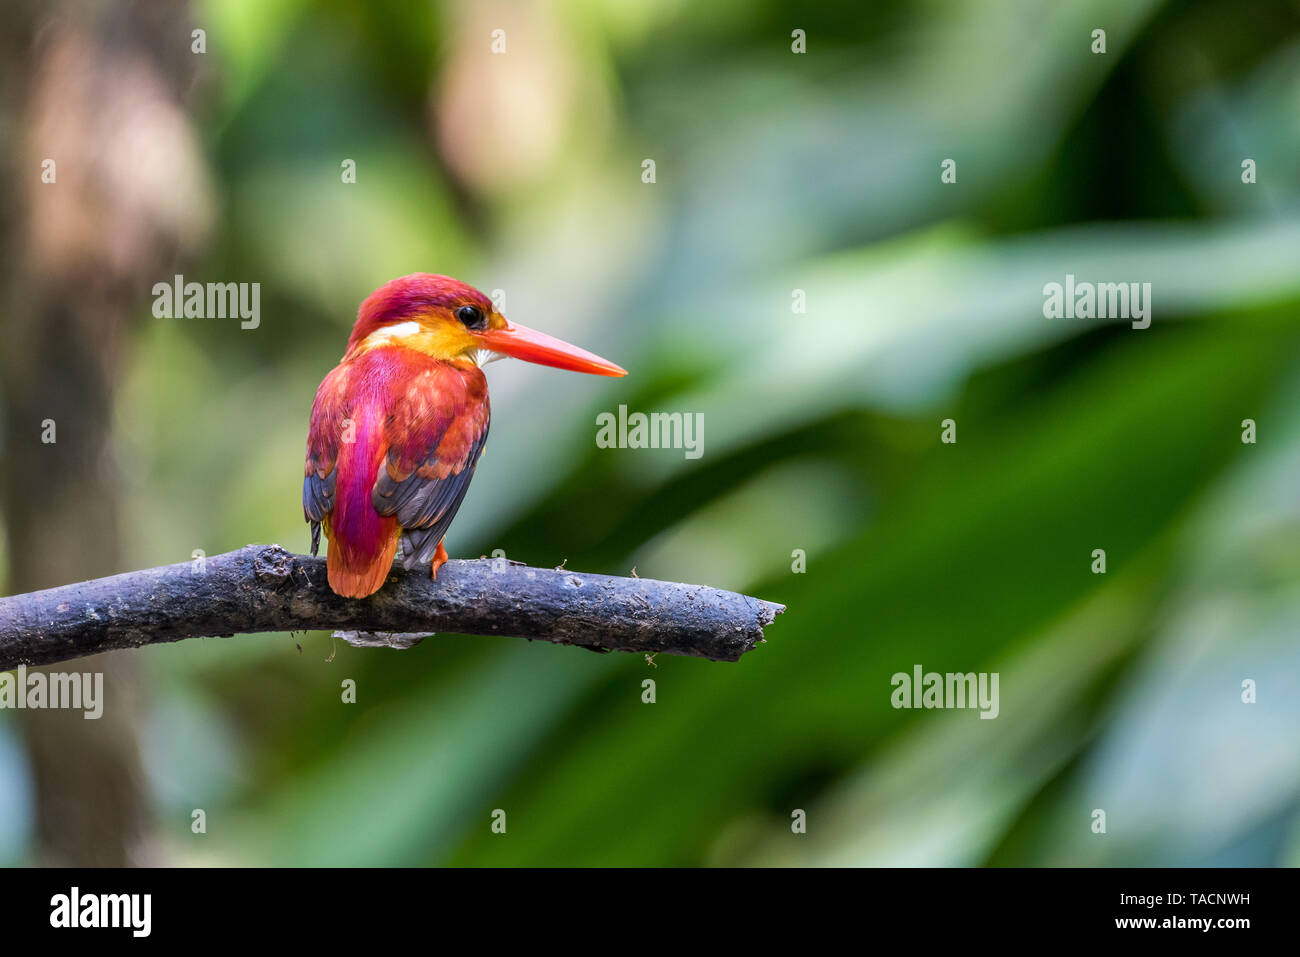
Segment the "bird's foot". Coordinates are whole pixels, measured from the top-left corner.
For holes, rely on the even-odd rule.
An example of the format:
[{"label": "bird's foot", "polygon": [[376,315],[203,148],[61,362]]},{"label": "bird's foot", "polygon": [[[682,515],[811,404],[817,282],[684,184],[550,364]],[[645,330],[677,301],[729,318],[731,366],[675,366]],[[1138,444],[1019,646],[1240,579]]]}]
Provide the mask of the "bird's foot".
[{"label": "bird's foot", "polygon": [[440,541],[431,562],[431,578],[436,581],[438,571],[443,564],[448,561],[449,557],[443,546],[443,543]]}]

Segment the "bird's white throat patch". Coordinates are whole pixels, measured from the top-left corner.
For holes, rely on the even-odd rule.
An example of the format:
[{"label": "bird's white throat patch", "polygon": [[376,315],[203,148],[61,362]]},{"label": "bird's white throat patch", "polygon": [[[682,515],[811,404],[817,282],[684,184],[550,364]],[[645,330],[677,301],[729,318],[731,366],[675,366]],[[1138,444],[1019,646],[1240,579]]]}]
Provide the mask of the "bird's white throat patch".
[{"label": "bird's white throat patch", "polygon": [[486,349],[478,349],[471,353],[472,358],[480,368],[491,362],[506,358],[505,354]]}]

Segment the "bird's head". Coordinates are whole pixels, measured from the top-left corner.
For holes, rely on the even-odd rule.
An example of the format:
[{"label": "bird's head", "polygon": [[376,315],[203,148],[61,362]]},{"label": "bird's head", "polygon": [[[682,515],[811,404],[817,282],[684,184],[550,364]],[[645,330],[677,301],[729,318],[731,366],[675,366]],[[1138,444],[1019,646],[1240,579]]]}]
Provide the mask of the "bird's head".
[{"label": "bird's head", "polygon": [[348,357],[375,348],[403,346],[446,361],[486,361],[494,353],[556,368],[608,376],[626,376],[626,371],[617,365],[569,343],[506,320],[482,292],[458,280],[440,275],[417,273],[387,282],[363,301],[347,347]]}]

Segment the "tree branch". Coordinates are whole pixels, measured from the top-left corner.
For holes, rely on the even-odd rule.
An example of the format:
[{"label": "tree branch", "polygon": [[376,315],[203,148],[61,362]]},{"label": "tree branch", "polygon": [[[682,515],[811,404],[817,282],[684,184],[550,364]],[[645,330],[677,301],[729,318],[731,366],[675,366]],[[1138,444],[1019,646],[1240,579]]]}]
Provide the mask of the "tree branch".
[{"label": "tree branch", "polygon": [[231,636],[236,633],[343,629],[354,644],[406,647],[422,636],[438,632],[515,636],[608,651],[686,655],[733,662],[763,639],[763,628],[785,609],[781,605],[705,586],[535,568],[496,559],[446,562],[435,581],[424,571],[395,569],[377,594],[361,600],[340,598],[328,588],[324,559],[292,554],[277,545],[251,546],[194,562],[159,567],[0,599],[0,669],[56,662],[105,651],[204,636]]}]

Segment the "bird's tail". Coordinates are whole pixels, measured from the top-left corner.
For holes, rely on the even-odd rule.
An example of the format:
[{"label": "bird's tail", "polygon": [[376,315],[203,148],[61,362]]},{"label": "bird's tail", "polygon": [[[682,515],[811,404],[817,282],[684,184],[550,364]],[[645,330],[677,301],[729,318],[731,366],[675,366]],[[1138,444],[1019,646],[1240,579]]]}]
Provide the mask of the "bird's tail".
[{"label": "bird's tail", "polygon": [[364,554],[349,548],[334,539],[330,541],[327,557],[328,582],[332,590],[341,596],[351,598],[363,598],[376,592],[384,583],[391,569],[399,541],[399,531],[395,521],[390,518],[385,521],[392,526],[392,531],[377,553]]},{"label": "bird's tail", "polygon": [[398,545],[400,530],[395,517],[379,515],[372,502],[372,490],[377,472],[386,454],[380,416],[360,411],[355,414],[355,441],[340,445],[334,510],[327,516],[326,530],[330,538],[327,559],[328,580],[332,589],[342,597],[361,598],[374,593],[383,585],[391,569]]}]

